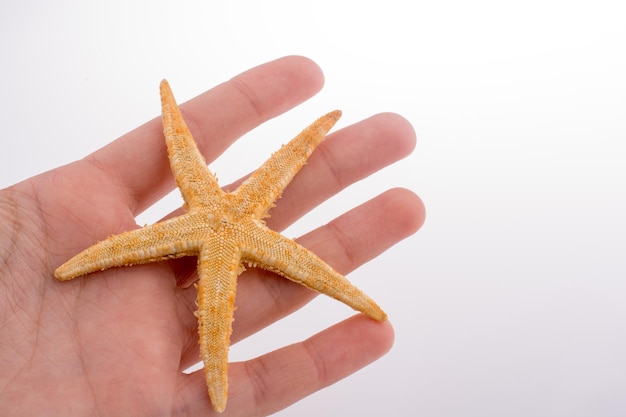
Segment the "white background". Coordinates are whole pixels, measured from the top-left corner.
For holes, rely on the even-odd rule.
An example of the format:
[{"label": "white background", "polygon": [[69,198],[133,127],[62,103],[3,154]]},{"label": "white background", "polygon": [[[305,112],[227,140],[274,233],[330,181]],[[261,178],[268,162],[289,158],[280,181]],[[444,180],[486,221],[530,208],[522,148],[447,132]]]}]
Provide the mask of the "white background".
[{"label": "white background", "polygon": [[[417,234],[349,276],[385,308],[396,328],[396,344],[388,355],[365,370],[277,414],[281,416],[617,416],[626,414],[626,15],[619,1],[435,1],[431,2],[251,1],[208,1],[2,2],[0,6],[0,188],[82,157],[159,113],[158,81],[168,77],[180,102],[184,101],[252,66],[289,54],[307,55],[321,65],[326,75],[326,88],[314,99],[248,135],[212,166],[224,184],[251,170],[318,115],[337,107],[345,111],[340,128],[379,111],[394,111],[410,119],[418,132],[418,148],[408,159],[344,192],[288,231],[294,237],[392,186],[410,187],[424,199],[428,213],[426,224]],[[245,359],[301,339],[353,313],[340,303],[320,297],[301,312],[231,349],[232,359]],[[141,219],[151,223],[180,203],[177,192]]]}]

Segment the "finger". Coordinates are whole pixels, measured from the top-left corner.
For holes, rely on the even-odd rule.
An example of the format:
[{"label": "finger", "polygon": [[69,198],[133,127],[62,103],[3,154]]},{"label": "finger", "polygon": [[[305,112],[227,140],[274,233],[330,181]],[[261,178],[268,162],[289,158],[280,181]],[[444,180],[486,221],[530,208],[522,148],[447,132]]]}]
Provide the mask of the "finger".
[{"label": "finger", "polygon": [[382,113],[331,134],[313,153],[305,166],[286,189],[278,204],[271,212],[271,216],[267,221],[268,226],[275,230],[282,230],[309,211],[332,196],[352,184],[409,155],[415,147],[415,133],[410,123],[401,116],[390,113]]},{"label": "finger", "polygon": [[[377,115],[338,131],[328,136],[313,153],[307,163],[289,185],[275,207],[270,211],[271,217],[267,219],[267,226],[279,232],[316,206],[349,185],[407,156],[415,148],[415,133],[410,123],[400,116],[389,113]],[[179,286],[187,286],[197,278],[195,274],[196,265],[195,260],[179,259],[171,262]],[[243,179],[230,185],[226,189],[235,189]],[[166,217],[182,214],[181,210]]]},{"label": "finger", "polygon": [[[396,243],[417,231],[424,221],[424,208],[420,199],[410,191],[401,188],[388,191],[300,238],[298,242],[315,253],[340,272],[346,274],[384,251]],[[258,269],[250,269],[238,281],[235,318],[231,343],[237,342],[301,307],[318,294],[277,275]],[[193,313],[196,295],[195,289],[191,287],[178,293],[182,299],[177,304],[181,310],[179,314],[188,337],[183,343],[184,347],[180,365],[183,369],[198,361],[197,332],[197,324]],[[372,298],[376,299],[376,294],[369,294]]]},{"label": "finger", "polygon": [[[207,161],[211,161],[224,151],[234,140],[261,123],[293,107],[308,98],[320,89],[323,83],[323,77],[319,68],[310,60],[300,57],[286,57],[251,69],[181,105],[181,111],[200,149]],[[174,184],[167,157],[160,118],[156,118],[87,157],[108,179],[118,185],[119,193],[133,213],[138,214],[173,188]]]},{"label": "finger", "polygon": [[[230,393],[224,416],[258,416],[271,414],[327,386],[344,378],[384,355],[390,348],[393,342],[393,330],[389,322],[376,322],[360,315],[350,318],[302,342],[291,345],[249,361],[231,364],[229,371]],[[207,395],[203,369],[188,375],[181,376],[177,408],[176,412],[182,415],[204,415],[213,412]]]}]

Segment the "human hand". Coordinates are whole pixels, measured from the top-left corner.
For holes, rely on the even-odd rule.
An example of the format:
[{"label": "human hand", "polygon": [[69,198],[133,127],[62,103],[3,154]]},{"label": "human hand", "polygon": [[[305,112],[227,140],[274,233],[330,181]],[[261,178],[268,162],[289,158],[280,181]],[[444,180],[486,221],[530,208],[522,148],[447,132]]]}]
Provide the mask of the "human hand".
[{"label": "human hand", "polygon": [[[181,372],[198,361],[197,322],[194,316],[196,291],[187,285],[194,278],[195,260],[187,258],[127,268],[116,268],[62,283],[52,277],[53,270],[77,252],[110,235],[136,228],[135,217],[174,187],[158,118],[81,160],[0,191],[0,389],[0,409],[11,415],[210,415],[214,412],[208,398],[202,370],[188,375]],[[229,371],[229,404],[223,415],[264,415],[280,409],[352,373],[384,354],[390,348],[394,334],[389,322],[377,323],[359,314],[302,342],[245,362],[231,364]],[[246,131],[302,102],[321,87],[322,75],[314,64],[300,57],[288,57],[254,68],[180,106],[203,154],[210,162]],[[408,154],[415,144],[411,126],[397,115],[378,115],[330,135],[311,156],[306,167],[294,178],[267,222],[269,228],[280,230],[349,184]],[[341,272],[345,274],[417,230],[425,217],[420,200],[408,190],[393,189],[297,240]],[[315,295],[304,287],[263,271],[252,269],[239,281],[232,341],[237,342],[302,306]]]}]

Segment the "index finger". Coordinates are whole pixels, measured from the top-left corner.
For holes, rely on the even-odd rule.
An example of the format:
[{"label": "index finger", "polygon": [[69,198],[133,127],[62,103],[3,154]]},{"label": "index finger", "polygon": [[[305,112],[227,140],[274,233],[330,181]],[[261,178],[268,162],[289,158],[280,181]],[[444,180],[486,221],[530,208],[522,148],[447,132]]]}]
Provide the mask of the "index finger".
[{"label": "index finger", "polygon": [[[234,141],[248,131],[267,120],[295,106],[319,91],[323,83],[323,76],[317,64],[303,57],[292,56],[276,60],[251,69],[181,105],[181,110],[200,150],[208,162],[216,158]],[[155,118],[87,157],[119,188],[119,194],[135,216],[151,205],[174,187],[174,182],[170,171],[160,118]]]}]

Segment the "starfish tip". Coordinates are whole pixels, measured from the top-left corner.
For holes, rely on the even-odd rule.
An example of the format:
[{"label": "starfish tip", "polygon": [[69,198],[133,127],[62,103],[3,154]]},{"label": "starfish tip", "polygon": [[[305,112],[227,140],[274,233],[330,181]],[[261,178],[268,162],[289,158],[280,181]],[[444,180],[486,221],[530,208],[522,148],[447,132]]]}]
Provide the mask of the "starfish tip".
[{"label": "starfish tip", "polygon": [[340,110],[335,110],[328,113],[328,115],[329,117],[336,121],[342,116],[342,111]]}]

